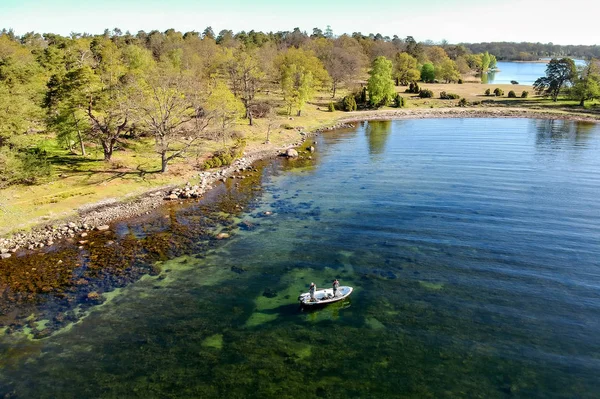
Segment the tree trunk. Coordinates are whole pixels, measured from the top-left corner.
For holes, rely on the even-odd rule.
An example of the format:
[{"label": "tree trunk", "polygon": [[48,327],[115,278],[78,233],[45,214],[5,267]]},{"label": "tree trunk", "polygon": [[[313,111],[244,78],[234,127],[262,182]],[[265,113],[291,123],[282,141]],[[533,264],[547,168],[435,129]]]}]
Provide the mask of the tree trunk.
[{"label": "tree trunk", "polygon": [[580,104],[579,105],[583,107],[584,105],[584,103],[585,99],[581,99]]},{"label": "tree trunk", "polygon": [[108,163],[111,159],[113,152],[114,143],[110,140],[106,141],[107,140],[103,140],[101,143],[103,148],[104,156],[104,161]]},{"label": "tree trunk", "polygon": [[332,98],[335,98],[337,87],[337,83],[335,82],[333,82],[332,91]]},{"label": "tree trunk", "polygon": [[161,153],[161,173],[165,173],[167,171],[168,167],[168,158],[166,154],[167,153]]},{"label": "tree trunk", "polygon": [[300,117],[301,116],[301,112],[300,108],[297,112],[297,117]]},{"label": "tree trunk", "polygon": [[251,126],[253,126],[253,117],[252,112],[248,112],[249,124]]},{"label": "tree trunk", "polygon": [[399,86],[400,80],[399,82],[399,78],[396,78],[395,82],[397,83],[394,85]]},{"label": "tree trunk", "polygon": [[80,147],[81,152],[82,156],[86,156],[85,146],[84,145],[81,133],[81,132],[79,129],[77,130]]}]

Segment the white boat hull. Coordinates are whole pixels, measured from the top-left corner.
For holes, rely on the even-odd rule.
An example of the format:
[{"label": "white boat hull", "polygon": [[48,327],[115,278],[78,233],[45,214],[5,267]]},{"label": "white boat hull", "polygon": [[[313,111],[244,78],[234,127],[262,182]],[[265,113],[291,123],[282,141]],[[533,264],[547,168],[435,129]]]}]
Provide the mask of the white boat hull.
[{"label": "white boat hull", "polygon": [[309,306],[322,305],[335,302],[340,301],[348,297],[353,291],[353,287],[345,286],[340,286],[337,291],[336,296],[333,295],[333,290],[332,288],[320,290],[315,291],[315,301],[311,301],[309,292],[303,293],[297,298],[303,306]]}]

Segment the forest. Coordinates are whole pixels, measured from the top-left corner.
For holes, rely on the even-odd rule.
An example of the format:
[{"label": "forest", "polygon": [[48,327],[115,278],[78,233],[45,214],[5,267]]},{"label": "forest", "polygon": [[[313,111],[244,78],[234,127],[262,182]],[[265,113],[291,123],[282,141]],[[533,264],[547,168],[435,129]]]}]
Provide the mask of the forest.
[{"label": "forest", "polygon": [[5,29],[0,32],[0,188],[16,184],[34,184],[50,174],[51,164],[39,137],[51,137],[67,150],[85,157],[88,148],[100,150],[105,161],[111,161],[114,152],[125,139],[151,138],[163,173],[173,160],[198,150],[198,143],[209,141],[222,143],[223,148],[217,160],[207,167],[230,163],[243,146],[244,136],[235,125],[251,124],[257,117],[274,121],[278,115],[301,116],[304,106],[313,99],[317,91],[327,91],[331,98],[330,109],[354,110],[358,106],[375,108],[395,101],[401,107],[405,101],[394,93],[393,84],[418,88],[417,82],[462,83],[463,78],[481,74],[495,67],[496,58],[535,57],[575,50],[591,55],[595,49],[579,46],[575,48],[516,44],[489,44],[458,44],[419,42],[410,35],[404,38],[358,33],[335,36],[330,28],[323,30],[316,28],[309,34],[297,28],[284,32],[239,31],[223,30],[216,35],[210,27],[201,32],[179,32],[175,30],[128,33],[116,28],[97,35],[73,33],[67,37],[51,33],[41,34],[32,32],[19,36]]}]

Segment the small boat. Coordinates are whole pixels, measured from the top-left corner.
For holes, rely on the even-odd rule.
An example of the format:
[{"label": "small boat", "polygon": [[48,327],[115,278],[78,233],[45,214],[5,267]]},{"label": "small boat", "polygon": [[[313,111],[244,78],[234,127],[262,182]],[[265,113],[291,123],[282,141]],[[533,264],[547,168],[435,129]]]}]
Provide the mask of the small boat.
[{"label": "small boat", "polygon": [[353,291],[353,287],[347,286],[340,286],[337,293],[335,297],[334,297],[332,288],[324,289],[315,291],[315,300],[311,301],[309,292],[302,293],[298,298],[302,306],[308,306],[323,305],[335,302],[340,301],[348,297]]}]

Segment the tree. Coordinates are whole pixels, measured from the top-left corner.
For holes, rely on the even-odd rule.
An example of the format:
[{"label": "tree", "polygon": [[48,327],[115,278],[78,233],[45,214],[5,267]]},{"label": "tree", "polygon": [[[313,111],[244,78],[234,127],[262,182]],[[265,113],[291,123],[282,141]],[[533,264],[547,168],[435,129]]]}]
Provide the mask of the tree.
[{"label": "tree", "polygon": [[231,127],[236,120],[244,114],[244,105],[231,91],[223,82],[218,81],[207,99],[206,110],[212,114],[217,125],[215,133],[217,138],[221,139],[224,146],[225,146],[225,142],[229,135]]},{"label": "tree", "polygon": [[577,80],[569,92],[569,97],[579,101],[579,105],[583,107],[586,100],[592,100],[596,98],[600,97],[600,87],[599,83],[600,77],[596,75],[588,75]]},{"label": "tree", "polygon": [[420,76],[420,72],[417,66],[417,61],[414,57],[407,53],[397,53],[394,59],[394,78],[396,79],[396,83],[406,86],[413,81],[419,80]]},{"label": "tree", "polygon": [[295,48],[292,47],[277,57],[275,62],[278,67],[280,74],[279,78],[288,110],[288,115],[295,106],[297,110],[297,116],[300,116],[302,109],[306,102],[312,98],[315,88],[329,81],[329,76],[319,59],[315,56],[313,52]]},{"label": "tree", "polygon": [[395,94],[394,83],[392,79],[392,71],[393,67],[391,61],[381,55],[373,61],[372,68],[369,72],[370,77],[368,81],[367,88],[369,95],[369,101],[371,105],[376,107],[389,104],[393,99]]},{"label": "tree", "polygon": [[435,74],[436,78],[447,83],[459,81],[457,80],[460,79],[460,73],[456,64],[456,62],[448,58],[444,59],[440,64],[435,70]]},{"label": "tree", "polygon": [[424,82],[433,82],[435,79],[435,69],[432,63],[424,63],[421,69],[421,80]]},{"label": "tree", "polygon": [[[198,107],[193,101],[194,96],[188,96],[190,86],[185,77],[178,73],[167,68],[162,68],[143,80],[135,109],[135,113],[142,126],[154,136],[156,152],[161,156],[161,172],[166,172],[170,161],[177,157],[183,156],[186,151],[201,138],[211,118],[198,111]],[[189,128],[188,123],[195,118],[202,120],[193,128]]]},{"label": "tree", "polygon": [[260,89],[265,77],[265,75],[261,69],[259,60],[256,51],[247,51],[235,50],[229,54],[225,63],[225,68],[228,74],[231,85],[232,85],[234,94],[240,98],[245,108],[245,118],[249,119],[249,124],[253,125],[253,116],[252,109],[256,92]]},{"label": "tree", "polygon": [[553,100],[556,102],[561,89],[566,85],[572,82],[576,76],[576,68],[573,60],[569,58],[558,59],[554,58],[547,64],[546,72],[546,76],[538,78],[534,83],[533,86],[537,94],[541,94],[545,96],[551,96]]}]

